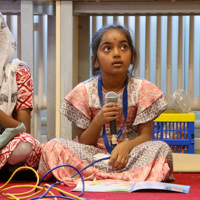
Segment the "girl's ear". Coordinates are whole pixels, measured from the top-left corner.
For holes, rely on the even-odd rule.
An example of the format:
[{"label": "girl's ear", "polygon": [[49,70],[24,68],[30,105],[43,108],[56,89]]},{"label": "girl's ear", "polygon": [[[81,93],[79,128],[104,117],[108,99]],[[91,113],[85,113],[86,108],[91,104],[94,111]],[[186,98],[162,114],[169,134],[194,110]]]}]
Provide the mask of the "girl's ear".
[{"label": "girl's ear", "polygon": [[132,55],[131,62],[130,64],[134,64],[135,60],[135,57],[133,56]]},{"label": "girl's ear", "polygon": [[97,57],[93,56],[92,57],[92,61],[93,65],[95,68],[99,68],[99,62]]},{"label": "girl's ear", "polygon": [[94,67],[97,68],[101,67],[100,66],[100,64],[97,57],[94,63]]}]

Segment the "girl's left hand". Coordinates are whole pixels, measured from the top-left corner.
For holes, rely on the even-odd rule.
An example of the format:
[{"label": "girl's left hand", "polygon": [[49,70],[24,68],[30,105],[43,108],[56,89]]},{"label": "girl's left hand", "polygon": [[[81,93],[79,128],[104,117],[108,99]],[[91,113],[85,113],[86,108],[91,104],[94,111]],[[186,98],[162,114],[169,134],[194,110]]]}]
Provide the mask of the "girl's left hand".
[{"label": "girl's left hand", "polygon": [[113,150],[111,154],[110,160],[109,160],[108,164],[112,166],[115,170],[117,170],[121,169],[125,167],[128,161],[129,157],[130,148],[128,144],[126,143],[129,141],[125,141],[121,143],[116,146]]}]

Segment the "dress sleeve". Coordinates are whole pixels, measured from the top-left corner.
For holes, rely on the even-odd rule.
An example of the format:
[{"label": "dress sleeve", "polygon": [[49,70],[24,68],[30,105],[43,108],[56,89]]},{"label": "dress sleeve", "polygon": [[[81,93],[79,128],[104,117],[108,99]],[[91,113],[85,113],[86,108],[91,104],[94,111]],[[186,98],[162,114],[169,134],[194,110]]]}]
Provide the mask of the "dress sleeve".
[{"label": "dress sleeve", "polygon": [[151,121],[158,117],[166,108],[167,103],[166,102],[163,97],[162,98],[163,93],[159,88],[152,83],[146,80],[142,80],[141,86],[138,93],[137,110],[136,118],[135,119],[133,124],[134,126],[143,123],[147,123],[145,122]]},{"label": "dress sleeve", "polygon": [[89,103],[88,96],[86,89],[83,83],[81,83],[75,87],[64,99],[64,102],[60,110],[60,112],[68,118],[68,120],[76,124],[76,126],[83,129],[87,129],[89,125],[91,122],[91,111],[89,107]]},{"label": "dress sleeve", "polygon": [[17,97],[16,110],[19,110],[29,108],[33,109],[33,104],[32,100],[33,96],[33,81],[31,75],[31,73],[28,67],[23,65],[19,65],[19,66],[16,72],[17,90]]}]

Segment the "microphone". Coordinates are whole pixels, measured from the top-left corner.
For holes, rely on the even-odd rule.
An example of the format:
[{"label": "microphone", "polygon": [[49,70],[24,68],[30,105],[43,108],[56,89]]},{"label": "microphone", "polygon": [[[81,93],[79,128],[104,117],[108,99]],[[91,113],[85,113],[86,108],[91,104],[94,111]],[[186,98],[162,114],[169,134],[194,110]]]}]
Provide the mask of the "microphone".
[{"label": "microphone", "polygon": [[[111,139],[113,150],[114,148],[117,144],[117,133],[116,120],[112,120],[114,121],[110,121],[110,130],[112,137]],[[115,92],[111,91],[112,92],[108,92],[105,96],[105,104],[107,104],[113,102],[113,103],[117,103],[118,99],[118,95]]]}]

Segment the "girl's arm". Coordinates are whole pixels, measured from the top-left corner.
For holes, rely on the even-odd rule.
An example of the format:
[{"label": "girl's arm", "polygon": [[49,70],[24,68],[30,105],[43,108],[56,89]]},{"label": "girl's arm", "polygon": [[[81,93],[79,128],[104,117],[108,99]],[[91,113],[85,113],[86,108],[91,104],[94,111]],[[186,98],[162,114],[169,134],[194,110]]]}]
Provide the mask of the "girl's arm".
[{"label": "girl's arm", "polygon": [[[19,65],[16,72],[17,90],[17,94],[21,94],[19,95],[23,96],[23,102],[26,102],[26,105],[29,105],[29,107],[22,106],[19,102],[18,104],[17,102],[14,114],[14,118],[13,118],[9,116],[1,110],[0,111],[0,126],[5,129],[8,128],[16,128],[20,123],[24,123],[26,130],[27,133],[30,133],[30,124],[32,104],[32,100],[31,95],[33,98],[33,83],[31,75],[29,68],[23,65]],[[25,90],[24,88],[25,86]],[[27,89],[28,87],[28,91]]]},{"label": "girl's arm", "polygon": [[134,139],[126,141],[130,144],[129,145],[130,150],[129,153],[132,149],[132,148],[138,145],[147,141],[153,140],[152,139],[153,123],[153,121],[149,121],[151,122],[146,122],[148,123],[138,125],[138,129],[137,129],[139,134],[138,137],[134,138]]},{"label": "girl's arm", "polygon": [[104,124],[110,121],[117,119],[119,113],[120,107],[119,107],[114,103],[111,103],[104,105],[102,108],[92,121],[88,128],[86,130],[80,129],[82,128],[77,127],[77,132],[78,138],[80,143],[90,145],[96,146],[98,141],[101,130]]},{"label": "girl's arm", "polygon": [[138,133],[139,133],[138,137],[135,138],[130,140],[125,141],[117,145],[113,151],[112,151],[110,160],[109,161],[109,165],[116,169],[121,169],[125,167],[128,161],[129,156],[129,152],[136,146],[147,141],[153,140],[152,139],[153,121],[149,121],[151,122],[146,122],[148,123],[138,125]]},{"label": "girl's arm", "polygon": [[0,111],[0,125],[3,129],[10,128],[15,128],[21,123],[11,117],[9,116],[1,110]]},{"label": "girl's arm", "polygon": [[80,143],[90,145],[96,146],[97,144],[97,143],[100,133],[102,126],[97,122],[99,121],[94,119],[88,128],[85,130],[78,127],[76,128],[78,137]]},{"label": "girl's arm", "polygon": [[25,108],[27,109],[22,109],[17,111],[16,114],[16,118],[21,124],[21,122],[24,123],[24,124],[26,128],[26,133],[31,133],[31,127],[30,129],[31,125],[31,109],[29,108]]},{"label": "girl's arm", "polygon": [[30,133],[30,117],[31,119],[30,111],[31,113],[30,109],[23,109],[16,112],[16,120],[6,114],[1,110],[0,111],[0,126],[5,129],[8,128],[15,128],[22,122],[23,122],[26,128],[26,132],[29,133]]}]

